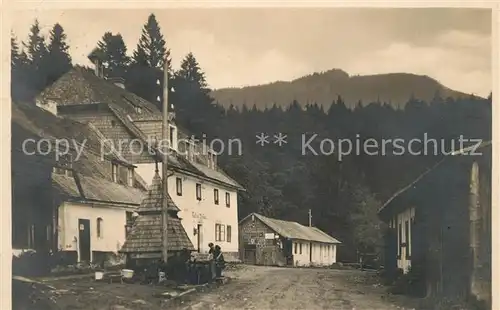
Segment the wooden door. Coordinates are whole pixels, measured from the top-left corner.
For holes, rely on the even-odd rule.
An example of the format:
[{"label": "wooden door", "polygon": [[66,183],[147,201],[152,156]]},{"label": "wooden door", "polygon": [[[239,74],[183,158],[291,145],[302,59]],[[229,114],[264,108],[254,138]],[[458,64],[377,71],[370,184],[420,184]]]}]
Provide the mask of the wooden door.
[{"label": "wooden door", "polygon": [[80,219],[78,220],[79,230],[79,261],[82,262],[90,262],[91,256],[91,247],[90,220],[86,219]]},{"label": "wooden door", "polygon": [[203,228],[202,224],[198,224],[197,227],[197,250],[200,254],[201,252],[202,245],[203,239],[203,235],[202,237],[203,232]]}]

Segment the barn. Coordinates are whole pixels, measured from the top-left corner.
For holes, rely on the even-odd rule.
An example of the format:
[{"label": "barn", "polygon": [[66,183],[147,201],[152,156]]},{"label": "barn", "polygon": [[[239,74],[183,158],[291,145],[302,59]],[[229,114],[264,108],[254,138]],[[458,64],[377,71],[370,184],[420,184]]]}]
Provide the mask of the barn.
[{"label": "barn", "polygon": [[[444,157],[414,181],[394,195],[379,211],[379,217],[389,225],[386,236],[385,268],[389,276],[397,274],[398,269],[405,274],[412,274],[412,293],[425,297],[458,302],[476,300],[491,310],[491,281],[492,191],[492,153],[491,141],[472,148],[460,150]],[[471,152],[481,153],[473,156]]]},{"label": "barn", "polygon": [[248,264],[275,266],[328,266],[336,263],[337,246],[340,242],[317,228],[305,226],[298,223],[270,218],[256,213],[252,213],[240,221],[239,225],[240,247],[240,257],[242,261]]}]

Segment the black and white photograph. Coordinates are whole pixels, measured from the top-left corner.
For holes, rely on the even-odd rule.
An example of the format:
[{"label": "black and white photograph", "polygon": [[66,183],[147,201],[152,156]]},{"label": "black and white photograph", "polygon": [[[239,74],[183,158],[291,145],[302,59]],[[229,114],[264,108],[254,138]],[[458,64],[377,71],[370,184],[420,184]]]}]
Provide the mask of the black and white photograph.
[{"label": "black and white photograph", "polygon": [[379,310],[385,309],[494,310],[492,285],[495,187],[498,177],[494,172],[494,104],[498,63],[494,56],[498,5],[488,7],[229,7],[178,7],[43,8],[43,3],[10,11],[10,55],[10,121],[9,148],[10,181],[4,204],[10,219],[11,254],[11,285],[12,309],[27,310],[83,309],[110,310],[292,309]]}]

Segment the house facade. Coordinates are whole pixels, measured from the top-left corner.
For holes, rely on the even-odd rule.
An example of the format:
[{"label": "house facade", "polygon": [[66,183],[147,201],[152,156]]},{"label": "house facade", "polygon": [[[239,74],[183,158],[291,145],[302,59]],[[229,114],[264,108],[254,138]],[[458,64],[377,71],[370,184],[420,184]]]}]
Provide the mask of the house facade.
[{"label": "house facade", "polygon": [[380,218],[389,224],[386,235],[385,268],[392,276],[399,271],[407,274],[413,271],[418,281],[415,291],[419,291],[421,296],[444,298],[451,300],[468,300],[472,297],[481,302],[491,305],[491,143],[484,143],[476,152],[482,152],[481,156],[464,155],[468,150],[462,150],[442,159],[413,182],[394,195],[379,211]]},{"label": "house facade", "polygon": [[134,172],[135,167],[115,152],[109,152],[105,155],[101,154],[101,148],[102,136],[96,129],[71,120],[56,117],[46,111],[28,104],[12,104],[12,182],[13,186],[12,223],[12,246],[16,253],[28,250],[57,253],[64,263],[104,261],[124,244],[127,232],[127,226],[145,191],[146,184]]},{"label": "house facade", "polygon": [[239,222],[240,238],[240,256],[242,261],[250,264],[276,266],[329,266],[336,263],[337,247],[340,242],[317,228],[304,226],[298,223],[269,218],[256,213],[252,213]]},{"label": "house facade", "polygon": [[[122,156],[136,167],[136,173],[144,180],[153,180],[156,160],[162,162],[158,152],[158,142],[162,136],[162,114],[155,105],[141,98],[101,76],[82,68],[74,68],[45,90],[37,98],[37,105],[59,116],[90,124],[102,133],[108,143]],[[201,252],[207,252],[209,242],[220,244],[227,259],[238,258],[238,213],[237,196],[242,187],[217,166],[217,156],[206,146],[192,139],[188,134],[178,129],[175,123],[175,115],[171,113],[168,143],[168,167],[170,172],[168,178],[169,195],[180,209],[179,216],[186,231],[195,248]]]}]

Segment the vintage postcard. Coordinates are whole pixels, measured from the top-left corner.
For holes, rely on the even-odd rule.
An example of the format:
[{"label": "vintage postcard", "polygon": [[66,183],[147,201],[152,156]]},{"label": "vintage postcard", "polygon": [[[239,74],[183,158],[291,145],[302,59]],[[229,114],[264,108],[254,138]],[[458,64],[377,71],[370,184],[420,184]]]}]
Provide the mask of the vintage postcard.
[{"label": "vintage postcard", "polygon": [[492,265],[494,185],[494,104],[498,70],[494,6],[482,8],[283,7],[149,8],[146,4],[139,8],[53,8],[41,10],[27,7],[10,12],[10,108],[10,164],[9,209],[11,249],[5,256],[12,271],[12,309],[493,309]]}]

